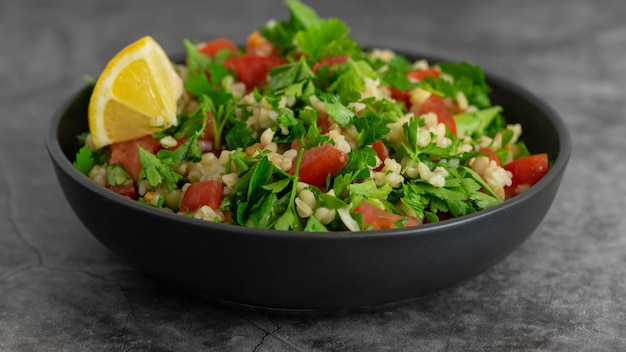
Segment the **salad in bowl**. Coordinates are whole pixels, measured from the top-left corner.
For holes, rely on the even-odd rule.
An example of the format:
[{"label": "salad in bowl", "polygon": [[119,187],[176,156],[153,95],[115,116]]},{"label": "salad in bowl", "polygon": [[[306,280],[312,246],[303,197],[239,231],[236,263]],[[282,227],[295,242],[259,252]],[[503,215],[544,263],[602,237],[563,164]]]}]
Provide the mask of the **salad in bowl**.
[{"label": "salad in bowl", "polygon": [[552,204],[569,159],[571,145],[565,124],[549,105],[521,86],[483,71],[478,65],[385,48],[364,48],[355,43],[346,24],[336,18],[320,19],[314,10],[297,0],[286,0],[291,15],[284,21],[269,21],[239,40],[215,37],[184,41],[182,54],[169,56],[153,37],[146,36],[128,45],[109,61],[102,73],[70,98],[54,115],[47,136],[47,146],[59,183],[70,206],[82,223],[101,243],[143,273],[168,285],[215,299],[248,306],[294,310],[331,310],[372,306],[415,298],[458,284],[490,268],[516,249],[539,225]]},{"label": "salad in bowl", "polygon": [[201,42],[184,41],[185,60],[173,63],[154,39],[147,36],[128,46],[112,59],[95,84],[89,107],[89,131],[77,137],[83,146],[77,153],[75,166],[100,185],[146,205],[198,219],[250,227],[283,230],[324,231],[361,231],[416,226],[466,215],[494,206],[520,193],[537,182],[549,169],[547,153],[530,153],[521,138],[523,125],[507,122],[502,106],[492,104],[489,97],[490,90],[481,67],[467,62],[430,62],[425,59],[412,60],[389,49],[363,49],[350,37],[347,25],[336,18],[322,19],[309,7],[295,0],[286,2],[292,16],[286,21],[271,21],[248,35],[244,48],[225,38],[214,38]]}]

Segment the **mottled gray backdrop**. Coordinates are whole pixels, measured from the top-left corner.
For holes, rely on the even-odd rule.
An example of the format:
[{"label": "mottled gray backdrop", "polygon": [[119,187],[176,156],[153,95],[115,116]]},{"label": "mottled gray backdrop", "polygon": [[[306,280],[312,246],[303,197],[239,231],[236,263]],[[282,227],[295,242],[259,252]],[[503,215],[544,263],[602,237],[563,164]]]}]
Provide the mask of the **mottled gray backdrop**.
[{"label": "mottled gray backdrop", "polygon": [[459,1],[310,1],[322,17],[336,16],[348,23],[355,38],[364,45],[391,47],[475,62],[490,72],[514,80],[545,99],[563,118],[571,132],[574,150],[562,187],[547,217],[530,239],[500,264],[461,286],[417,300],[367,311],[320,314],[277,313],[227,306],[188,296],[148,280],[108,251],[85,230],[63,198],[45,149],[44,135],[53,112],[84,83],[84,75],[97,76],[109,58],[125,45],[145,34],[153,35],[169,52],[182,52],[182,38],[203,40],[222,35],[242,42],[248,33],[272,17],[282,19],[288,14],[281,1],[125,1],[67,1],[3,0],[0,4],[0,351],[509,351],[626,351],[626,243],[625,234],[626,113],[626,1],[537,1],[502,0]]}]

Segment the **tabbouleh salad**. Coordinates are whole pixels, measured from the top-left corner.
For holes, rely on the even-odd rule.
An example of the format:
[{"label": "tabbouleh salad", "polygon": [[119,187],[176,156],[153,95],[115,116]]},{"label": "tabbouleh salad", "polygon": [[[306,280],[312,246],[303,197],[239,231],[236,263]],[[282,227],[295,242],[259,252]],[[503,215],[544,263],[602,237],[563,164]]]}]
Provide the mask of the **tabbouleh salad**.
[{"label": "tabbouleh salad", "polygon": [[203,42],[184,41],[186,56],[184,63],[173,63],[186,88],[178,104],[177,125],[143,137],[94,149],[88,132],[79,136],[81,146],[74,165],[98,184],[147,205],[199,219],[258,228],[305,231],[357,231],[408,227],[463,216],[498,204],[534,185],[548,170],[547,154],[531,154],[521,140],[522,126],[505,122],[503,108],[491,103],[483,69],[470,63],[413,61],[388,49],[363,49],[350,37],[348,25],[335,18],[321,19],[312,8],[296,0],[286,0],[291,16],[285,21],[270,21],[248,35],[245,47],[238,47],[230,39],[218,38]]}]

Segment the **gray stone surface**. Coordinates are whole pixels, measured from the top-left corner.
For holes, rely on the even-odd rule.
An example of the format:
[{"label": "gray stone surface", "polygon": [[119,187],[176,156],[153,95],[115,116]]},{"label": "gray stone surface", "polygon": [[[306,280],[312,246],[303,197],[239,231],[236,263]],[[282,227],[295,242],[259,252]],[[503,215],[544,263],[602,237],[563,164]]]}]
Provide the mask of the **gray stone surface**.
[{"label": "gray stone surface", "polygon": [[228,306],[188,296],[148,280],[103,247],[84,228],[67,205],[56,180],[44,144],[44,134],[54,110],[84,84],[83,75],[97,76],[108,59],[123,46],[146,33],[156,37],[170,53],[182,51],[182,38],[205,39],[220,36],[240,39],[271,17],[282,18],[287,15],[281,1],[85,1],[3,0],[0,4],[0,351],[509,351],[626,351],[626,226],[624,214],[626,207],[626,141],[626,103],[626,4],[622,0],[498,1],[314,1],[320,15],[340,17],[351,26],[355,38],[365,45],[388,46],[473,61],[493,73],[512,79],[539,95],[561,114],[571,132],[574,148],[570,164],[557,198],[542,225],[518,250],[490,270],[461,286],[412,301],[365,311],[332,313],[283,313]]}]

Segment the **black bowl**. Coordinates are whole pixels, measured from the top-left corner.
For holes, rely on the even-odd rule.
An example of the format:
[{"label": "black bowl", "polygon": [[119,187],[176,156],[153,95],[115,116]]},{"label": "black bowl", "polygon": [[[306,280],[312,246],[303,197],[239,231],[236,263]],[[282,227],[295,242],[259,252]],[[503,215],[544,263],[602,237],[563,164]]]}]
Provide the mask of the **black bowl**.
[{"label": "black bowl", "polygon": [[[67,200],[79,219],[100,242],[142,272],[175,287],[232,303],[266,308],[296,310],[332,310],[373,306],[416,298],[456,285],[481,273],[506,257],[528,238],[540,224],[554,200],[569,159],[571,144],[566,127],[557,114],[544,102],[522,87],[487,73],[487,80],[493,89],[492,102],[503,106],[507,121],[522,123],[523,139],[531,152],[547,152],[553,166],[543,179],[524,193],[492,208],[463,217],[418,227],[370,232],[336,233],[310,233],[270,231],[202,221],[166,212],[132,201],[96,184],[73,167],[76,135],[87,130],[87,109],[92,87],[87,86],[74,95],[53,117],[47,135],[47,148],[60,184]],[[409,55],[420,59],[428,56]]]}]

